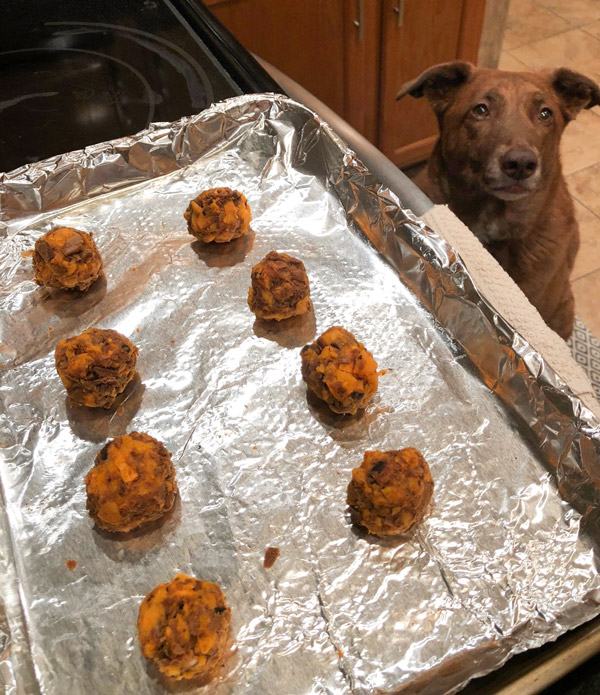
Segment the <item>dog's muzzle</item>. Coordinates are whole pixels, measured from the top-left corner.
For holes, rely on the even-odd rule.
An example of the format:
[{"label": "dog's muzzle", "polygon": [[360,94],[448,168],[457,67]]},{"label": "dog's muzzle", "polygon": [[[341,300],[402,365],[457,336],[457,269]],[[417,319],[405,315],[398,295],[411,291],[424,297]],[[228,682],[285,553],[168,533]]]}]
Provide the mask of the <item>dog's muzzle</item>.
[{"label": "dog's muzzle", "polygon": [[487,170],[484,180],[488,191],[494,196],[503,200],[516,200],[531,194],[535,190],[541,174],[538,155],[532,150],[527,148],[509,148],[500,156],[495,158],[494,164]]}]

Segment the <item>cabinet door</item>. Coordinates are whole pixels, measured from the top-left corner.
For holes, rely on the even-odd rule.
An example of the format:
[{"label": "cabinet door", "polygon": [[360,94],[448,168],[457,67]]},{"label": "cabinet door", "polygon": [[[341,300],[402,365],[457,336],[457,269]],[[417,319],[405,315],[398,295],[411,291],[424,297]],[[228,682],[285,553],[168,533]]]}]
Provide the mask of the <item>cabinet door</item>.
[{"label": "cabinet door", "polygon": [[345,35],[345,46],[346,54],[344,78],[345,86],[345,109],[342,115],[346,121],[373,143],[377,145],[379,122],[379,84],[381,49],[381,0],[346,0]]},{"label": "cabinet door", "polygon": [[269,62],[310,91],[339,114],[344,114],[344,67],[345,59],[344,14],[345,0],[236,0],[218,1],[208,2],[210,10],[229,30],[245,48]]},{"label": "cabinet door", "polygon": [[437,138],[437,122],[425,99],[416,100],[408,96],[398,102],[394,99],[402,84],[418,76],[421,72],[434,64],[459,59],[475,61],[485,6],[484,0],[383,0],[381,87],[379,148],[393,161],[401,167],[426,159]]},{"label": "cabinet door", "polygon": [[377,141],[378,117],[381,0],[207,0],[210,10],[247,49],[264,59],[293,79],[326,104],[374,143]]}]

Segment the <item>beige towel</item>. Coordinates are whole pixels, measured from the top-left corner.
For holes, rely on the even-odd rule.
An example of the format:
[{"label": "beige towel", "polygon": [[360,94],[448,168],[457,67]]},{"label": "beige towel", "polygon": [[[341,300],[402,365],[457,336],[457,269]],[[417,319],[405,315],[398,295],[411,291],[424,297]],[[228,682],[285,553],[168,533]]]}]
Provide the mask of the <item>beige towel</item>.
[{"label": "beige towel", "polygon": [[600,404],[596,401],[590,381],[579,365],[573,360],[568,346],[556,333],[547,326],[537,311],[510,277],[487,251],[475,236],[446,206],[437,205],[423,216],[423,221],[444,239],[458,252],[482,295],[543,358],[571,389],[596,416],[600,418]]}]

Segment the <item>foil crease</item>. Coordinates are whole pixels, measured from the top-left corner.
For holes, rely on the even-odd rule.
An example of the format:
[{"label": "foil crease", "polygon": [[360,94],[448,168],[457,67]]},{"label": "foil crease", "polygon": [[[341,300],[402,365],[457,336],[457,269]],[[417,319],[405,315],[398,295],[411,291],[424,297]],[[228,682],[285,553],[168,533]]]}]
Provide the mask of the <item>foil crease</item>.
[{"label": "foil crease", "polygon": [[[140,134],[22,167],[0,177],[0,221],[4,252],[0,262],[1,470],[0,680],[7,693],[50,695],[131,692],[147,695],[180,689],[165,683],[142,657],[136,639],[137,610],[144,594],[179,571],[220,583],[231,606],[235,651],[210,693],[272,695],[411,693],[434,695],[456,692],[472,678],[497,668],[511,655],[551,640],[600,613],[600,581],[597,570],[600,424],[534,350],[482,299],[457,254],[379,184],[328,126],[306,108],[280,95],[250,95],[231,99],[175,124],[157,124]],[[181,498],[163,523],[118,539],[96,529],[86,514],[83,477],[106,439],[131,430],[148,432],[173,452]],[[352,527],[344,500],[350,473],[368,449],[389,449],[417,446],[429,461],[436,486],[431,511],[415,532],[400,539],[375,540]],[[117,410],[98,412],[70,405],[53,367],[55,343],[92,326],[117,329],[139,346],[139,376]],[[335,323],[344,326],[365,343],[385,371],[375,398],[359,418],[335,417],[308,396],[300,376],[299,348]],[[22,257],[39,235],[59,223],[93,232],[105,263],[105,279],[75,300],[34,286],[30,261]],[[251,266],[274,248],[302,258],[310,279],[315,314],[275,327],[254,319],[246,304]],[[223,184],[244,191],[253,212],[252,235],[222,249],[203,247],[188,236],[182,214],[189,200],[203,189]],[[266,546],[277,546],[282,554],[270,570],[261,566]]]}]

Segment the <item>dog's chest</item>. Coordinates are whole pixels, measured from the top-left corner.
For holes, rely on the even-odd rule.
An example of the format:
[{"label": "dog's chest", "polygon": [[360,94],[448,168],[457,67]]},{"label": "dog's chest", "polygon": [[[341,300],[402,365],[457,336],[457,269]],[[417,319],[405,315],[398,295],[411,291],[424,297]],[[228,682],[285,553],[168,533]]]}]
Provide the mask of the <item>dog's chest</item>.
[{"label": "dog's chest", "polygon": [[484,245],[489,243],[507,240],[514,238],[514,227],[507,218],[500,217],[492,212],[486,211],[480,211],[479,213],[465,214],[458,214],[459,218],[463,221]]},{"label": "dog's chest", "polygon": [[477,219],[469,226],[471,230],[483,244],[508,239],[509,235],[507,231],[498,219],[482,216]]}]

